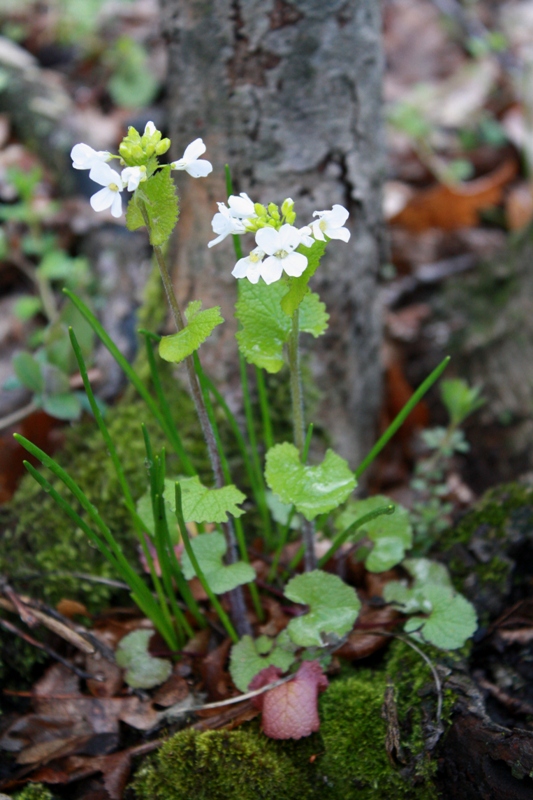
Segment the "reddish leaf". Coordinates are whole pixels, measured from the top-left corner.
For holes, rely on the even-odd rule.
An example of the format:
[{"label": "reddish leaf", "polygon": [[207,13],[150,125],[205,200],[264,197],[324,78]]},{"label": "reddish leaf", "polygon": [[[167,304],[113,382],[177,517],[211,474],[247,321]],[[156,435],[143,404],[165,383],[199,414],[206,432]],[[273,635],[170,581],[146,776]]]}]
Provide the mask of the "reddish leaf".
[{"label": "reddish leaf", "polygon": [[[263,712],[262,727],[266,735],[275,739],[300,739],[318,730],[320,724],[317,703],[319,691],[327,687],[328,681],[317,661],[304,661],[293,679],[255,698],[254,702]],[[281,672],[278,668],[270,666],[259,673],[250,684],[250,690],[258,689],[271,683],[281,676]]]}]

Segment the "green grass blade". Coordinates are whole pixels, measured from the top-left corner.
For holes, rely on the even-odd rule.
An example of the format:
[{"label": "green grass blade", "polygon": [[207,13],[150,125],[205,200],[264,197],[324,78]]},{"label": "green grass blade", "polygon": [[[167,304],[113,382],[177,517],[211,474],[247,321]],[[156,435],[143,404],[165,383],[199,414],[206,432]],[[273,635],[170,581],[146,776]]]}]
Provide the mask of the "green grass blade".
[{"label": "green grass blade", "polygon": [[69,298],[91,326],[95,333],[121,368],[144,401],[179,456],[179,453],[176,448],[175,425],[169,426],[165,417],[141,380],[129,363],[119,350],[95,316],[85,304],[72,292],[66,288],[62,291]]},{"label": "green grass blade", "polygon": [[368,513],[355,521],[334,537],[332,544],[326,553],[318,560],[318,567],[322,568],[354,531],[376,518],[383,515],[393,514],[395,510],[395,506],[392,502],[390,505],[383,506]]},{"label": "green grass blade", "polygon": [[430,388],[436,382],[447,366],[450,360],[450,356],[447,356],[425,380],[414,393],[403,409],[402,409],[359,466],[355,471],[356,478],[359,478],[377,456],[403,423],[414,408]]}]

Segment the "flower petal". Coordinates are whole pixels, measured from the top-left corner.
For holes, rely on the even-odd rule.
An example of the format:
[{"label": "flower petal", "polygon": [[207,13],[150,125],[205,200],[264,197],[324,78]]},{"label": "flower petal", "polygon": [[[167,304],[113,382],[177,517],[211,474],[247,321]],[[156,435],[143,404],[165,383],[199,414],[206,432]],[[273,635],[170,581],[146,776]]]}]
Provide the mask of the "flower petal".
[{"label": "flower petal", "polygon": [[259,272],[264,281],[269,285],[274,282],[280,279],[283,273],[283,269],[281,260],[272,256],[270,256],[264,260],[260,266]]},{"label": "flower petal", "polygon": [[256,233],[255,239],[258,246],[266,253],[271,256],[280,249],[280,241],[279,232],[270,226],[267,226],[259,229]]},{"label": "flower petal", "polygon": [[122,198],[120,192],[116,191],[117,192],[113,192],[114,195],[111,206],[111,213],[113,217],[118,218],[122,215]]},{"label": "flower petal", "polygon": [[292,250],[297,248],[301,242],[300,234],[297,228],[287,223],[279,228],[279,249]]},{"label": "flower petal", "polygon": [[250,266],[249,256],[238,260],[231,274],[236,278],[242,278],[246,277]]},{"label": "flower petal", "polygon": [[349,230],[343,226],[339,228],[333,228],[326,231],[326,235],[331,239],[341,240],[345,242],[349,241],[351,234]]},{"label": "flower petal", "polygon": [[109,208],[112,204],[114,199],[113,195],[116,194],[106,186],[91,196],[90,201],[91,206],[95,211],[99,212]]},{"label": "flower petal", "polygon": [[328,214],[328,223],[334,227],[340,227],[344,225],[349,216],[349,212],[346,208],[339,204],[334,204],[331,211]]},{"label": "flower petal", "polygon": [[123,189],[123,183],[119,174],[109,166],[109,164],[99,161],[98,161],[91,167],[89,175],[90,179],[104,186],[109,186],[109,184],[114,183]]},{"label": "flower petal", "polygon": [[211,162],[201,159],[203,160],[196,160],[189,163],[184,169],[194,178],[205,177],[211,173],[213,169]]},{"label": "flower petal", "polygon": [[186,148],[183,156],[183,160],[189,163],[197,159],[206,152],[206,146],[201,138],[197,138],[197,139],[190,143]]},{"label": "flower petal", "polygon": [[306,268],[308,263],[307,257],[300,253],[292,252],[282,260],[283,269],[289,276],[296,277],[302,275]]}]

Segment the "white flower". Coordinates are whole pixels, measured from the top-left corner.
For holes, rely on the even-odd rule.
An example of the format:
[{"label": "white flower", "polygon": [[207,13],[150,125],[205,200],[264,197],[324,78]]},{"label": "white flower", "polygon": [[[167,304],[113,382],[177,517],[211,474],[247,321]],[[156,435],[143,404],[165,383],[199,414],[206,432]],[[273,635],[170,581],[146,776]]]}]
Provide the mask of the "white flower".
[{"label": "white flower", "polygon": [[334,204],[332,210],[326,211],[315,211],[312,215],[320,217],[311,224],[314,237],[318,240],[325,241],[325,235],[330,239],[339,239],[347,243],[350,238],[350,232],[347,228],[343,227],[350,213],[342,205]]},{"label": "white flower", "polygon": [[228,203],[230,215],[238,219],[256,218],[257,216],[253,202],[246,193],[240,193],[239,197],[235,195],[230,195],[228,199]]},{"label": "white flower", "polygon": [[297,231],[300,235],[300,243],[306,247],[310,247],[314,244],[314,240],[311,235],[313,230],[308,226],[304,226]]},{"label": "white flower", "polygon": [[212,230],[219,235],[208,243],[208,247],[212,247],[222,241],[230,234],[242,234],[246,230],[242,221],[231,216],[229,208],[223,203],[218,203],[219,212],[214,215],[212,222]]},{"label": "white flower", "polygon": [[120,192],[124,189],[124,184],[121,176],[108,165],[102,162],[97,162],[92,168],[89,174],[90,178],[104,187],[90,198],[90,204],[95,211],[101,211],[111,207],[111,215],[117,218],[122,214],[122,200]]},{"label": "white flower", "polygon": [[71,151],[71,156],[73,163],[73,168],[78,170],[91,169],[98,163],[102,163],[111,159],[111,154],[107,151],[96,151],[88,145],[83,143],[79,143],[74,146]]},{"label": "white flower", "polygon": [[302,254],[293,251],[301,244],[301,237],[298,229],[289,224],[284,224],[278,231],[269,226],[259,229],[256,234],[256,243],[268,256],[261,266],[261,275],[267,284],[273,283],[281,278],[284,270],[288,276],[299,277],[307,267],[307,258]]},{"label": "white flower", "polygon": [[121,177],[124,184],[127,185],[127,190],[131,192],[136,190],[140,182],[146,181],[146,166],[140,166],[128,167],[122,170]]},{"label": "white flower", "polygon": [[157,130],[155,125],[153,121],[148,121],[145,126],[144,132],[143,135],[146,136],[153,136],[156,132]]},{"label": "white flower", "polygon": [[232,275],[237,278],[247,278],[251,283],[256,284],[261,276],[261,271],[263,260],[265,256],[265,252],[258,247],[251,251],[248,257],[239,259],[236,264],[232,272]]},{"label": "white flower", "polygon": [[204,177],[211,173],[213,168],[211,162],[198,158],[206,151],[206,147],[202,139],[198,138],[188,145],[182,158],[172,163],[171,168],[177,170],[186,170],[193,178]]}]

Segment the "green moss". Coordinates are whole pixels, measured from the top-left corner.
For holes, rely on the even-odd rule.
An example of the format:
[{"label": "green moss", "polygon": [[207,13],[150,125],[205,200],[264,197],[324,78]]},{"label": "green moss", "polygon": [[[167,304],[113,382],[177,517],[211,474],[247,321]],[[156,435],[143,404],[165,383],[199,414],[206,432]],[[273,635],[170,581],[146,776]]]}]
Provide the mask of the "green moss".
[{"label": "green moss", "polygon": [[531,549],[533,542],[531,534],[533,527],[533,488],[517,483],[499,486],[487,492],[472,510],[468,512],[454,528],[445,533],[438,543],[439,552],[443,553],[457,588],[475,603],[483,623],[500,611],[505,598],[511,590],[512,584],[516,590],[521,582],[521,548]]},{"label": "green moss", "polygon": [[14,795],[14,800],[54,800],[54,797],[48,788],[41,784],[28,783],[21,792]]},{"label": "green moss", "polygon": [[[401,641],[391,647],[387,662],[377,670],[349,668],[349,676],[333,680],[320,700],[321,729],[319,733],[299,741],[280,742],[267,739],[255,723],[241,726],[238,730],[200,733],[190,730],[179,732],[164,745],[154,759],[141,768],[134,782],[135,796],[140,800],[240,800],[271,798],[278,800],[304,800],[315,797],[324,800],[404,800],[415,796],[420,800],[435,800],[437,794],[432,781],[436,768],[426,748],[426,738],[432,731],[436,710],[436,696],[431,670],[419,655]],[[387,729],[381,712],[389,675],[394,685],[398,712],[403,761],[396,766],[390,763],[385,744]],[[455,697],[447,691],[444,696],[443,720],[447,720]]]},{"label": "green moss", "polygon": [[310,757],[316,751],[317,737],[298,743],[286,744],[267,739],[254,724],[232,731],[210,731],[202,733],[190,729],[179,733],[161,748],[154,763],[141,769],[136,778],[134,786],[137,797],[149,800],[248,800],[308,800],[317,796],[312,785]]}]

